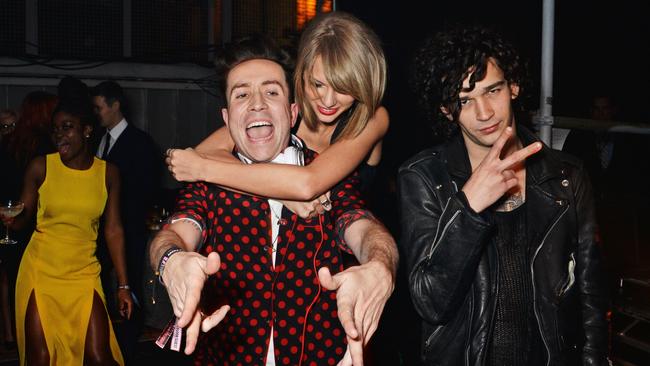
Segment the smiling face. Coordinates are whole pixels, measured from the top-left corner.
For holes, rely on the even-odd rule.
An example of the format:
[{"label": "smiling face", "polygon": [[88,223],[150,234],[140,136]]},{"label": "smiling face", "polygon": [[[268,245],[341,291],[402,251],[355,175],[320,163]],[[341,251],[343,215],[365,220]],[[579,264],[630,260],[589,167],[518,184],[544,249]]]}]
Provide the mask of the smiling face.
[{"label": "smiling face", "polygon": [[[511,101],[517,97],[519,90],[519,86],[506,82],[502,70],[495,64],[494,60],[489,60],[485,76],[482,80],[476,82],[473,90],[468,91],[471,73],[463,82],[462,88],[459,94],[461,108],[458,120],[468,151],[475,150],[489,150],[506,127],[514,125],[514,115]],[[450,114],[446,114],[448,118],[452,118]]]},{"label": "smiling face", "polygon": [[351,107],[355,100],[351,95],[339,93],[328,83],[324,71],[321,56],[316,58],[310,76],[304,79],[312,81],[310,85],[306,85],[306,95],[309,100],[309,104],[320,122],[325,123],[330,123],[335,121],[340,115]]},{"label": "smiling face", "polygon": [[226,90],[227,96],[228,108],[222,109],[222,116],[240,153],[255,162],[267,162],[272,160],[287,147],[290,137],[290,131],[296,120],[297,114],[297,106],[289,103],[289,90],[282,67],[275,62],[263,59],[254,59],[243,62],[236,66],[228,73]]},{"label": "smiling face", "polygon": [[87,137],[92,131],[92,127],[81,124],[79,117],[75,116],[64,111],[56,113],[53,118],[53,140],[58,151],[61,157],[61,160],[65,162],[80,157],[87,152]]}]

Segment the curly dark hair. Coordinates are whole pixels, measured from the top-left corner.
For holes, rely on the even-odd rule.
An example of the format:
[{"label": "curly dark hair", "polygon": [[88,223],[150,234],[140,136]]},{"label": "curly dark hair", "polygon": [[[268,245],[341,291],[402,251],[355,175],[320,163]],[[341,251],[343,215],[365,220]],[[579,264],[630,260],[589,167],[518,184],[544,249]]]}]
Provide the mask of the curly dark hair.
[{"label": "curly dark hair", "polygon": [[[427,121],[433,121],[434,130],[438,135],[447,136],[451,135],[457,128],[456,122],[460,112],[460,104],[459,95],[463,82],[471,72],[470,85],[469,91],[473,90],[476,82],[482,80],[485,76],[489,59],[494,59],[498,67],[503,71],[506,82],[519,85],[521,94],[527,81],[525,64],[521,60],[514,47],[493,30],[482,27],[474,26],[462,28],[457,27],[447,31],[440,32],[427,39],[424,44],[417,52],[415,56],[411,81],[412,86]],[[453,117],[452,122],[441,112],[440,107],[445,107]]]}]

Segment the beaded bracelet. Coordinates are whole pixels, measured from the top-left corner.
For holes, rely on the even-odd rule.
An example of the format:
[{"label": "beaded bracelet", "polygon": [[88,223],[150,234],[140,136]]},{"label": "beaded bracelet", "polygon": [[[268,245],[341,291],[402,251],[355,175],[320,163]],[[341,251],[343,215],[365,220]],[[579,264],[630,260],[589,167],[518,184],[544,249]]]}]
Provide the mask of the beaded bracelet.
[{"label": "beaded bracelet", "polygon": [[129,290],[131,289],[129,285],[127,284],[123,284],[125,285],[119,285],[118,284],[117,289]]},{"label": "beaded bracelet", "polygon": [[164,269],[167,263],[167,262],[172,255],[182,251],[182,249],[176,246],[171,247],[165,251],[159,262],[158,268],[156,274],[158,277],[159,282],[163,285],[164,285],[163,279],[162,277]]}]

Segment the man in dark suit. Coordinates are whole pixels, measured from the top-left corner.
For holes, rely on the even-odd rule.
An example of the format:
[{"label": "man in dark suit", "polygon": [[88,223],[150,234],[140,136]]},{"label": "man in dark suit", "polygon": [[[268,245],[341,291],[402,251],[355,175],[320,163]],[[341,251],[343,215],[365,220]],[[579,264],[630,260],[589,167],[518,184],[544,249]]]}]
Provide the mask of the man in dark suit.
[{"label": "man in dark suit", "polygon": [[[154,202],[159,191],[162,156],[156,144],[147,133],[128,123],[125,117],[126,100],[121,86],[114,81],[106,81],[96,85],[92,92],[95,111],[101,124],[106,130],[100,142],[97,152],[97,156],[116,165],[120,171],[121,181],[121,217],[124,229],[128,275],[131,283],[129,284],[140,310],[144,299],[142,295],[144,256],[147,241],[146,214]],[[126,321],[121,330],[116,330],[127,363],[132,356],[143,323],[141,313],[137,309],[132,321]],[[110,293],[111,286],[105,281],[110,277],[110,268],[103,268],[104,290]]]}]

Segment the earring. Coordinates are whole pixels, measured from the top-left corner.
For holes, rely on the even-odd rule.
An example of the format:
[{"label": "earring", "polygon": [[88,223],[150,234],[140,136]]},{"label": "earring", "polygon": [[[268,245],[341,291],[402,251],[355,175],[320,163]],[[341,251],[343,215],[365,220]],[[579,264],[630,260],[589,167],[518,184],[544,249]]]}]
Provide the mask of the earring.
[{"label": "earring", "polygon": [[85,138],[90,138],[90,135],[85,135]]}]

